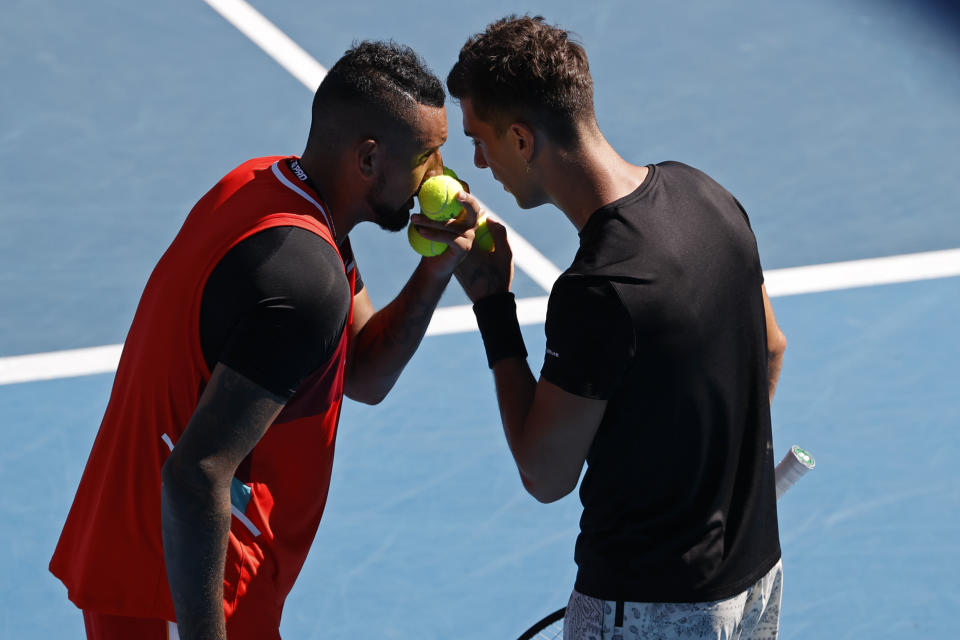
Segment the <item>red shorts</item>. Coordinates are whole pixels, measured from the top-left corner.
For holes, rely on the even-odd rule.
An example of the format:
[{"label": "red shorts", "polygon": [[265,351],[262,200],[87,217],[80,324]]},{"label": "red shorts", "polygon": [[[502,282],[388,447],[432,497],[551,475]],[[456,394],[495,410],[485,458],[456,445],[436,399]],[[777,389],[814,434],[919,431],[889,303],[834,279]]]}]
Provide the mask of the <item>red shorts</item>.
[{"label": "red shorts", "polygon": [[176,624],[164,620],[135,618],[103,614],[84,610],[83,616],[88,640],[179,640]]}]

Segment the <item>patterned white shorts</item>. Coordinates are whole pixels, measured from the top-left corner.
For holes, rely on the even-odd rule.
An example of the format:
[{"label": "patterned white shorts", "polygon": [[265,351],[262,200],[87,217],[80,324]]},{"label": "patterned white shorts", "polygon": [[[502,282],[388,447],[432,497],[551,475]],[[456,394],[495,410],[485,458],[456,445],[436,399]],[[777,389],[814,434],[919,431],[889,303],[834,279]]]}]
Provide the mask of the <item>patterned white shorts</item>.
[{"label": "patterned white shorts", "polygon": [[564,622],[563,640],[774,640],[778,637],[782,587],[782,563],[778,562],[767,574],[745,591],[728,599],[710,602],[692,603],[642,603],[605,601],[583,595],[574,590],[569,601]]}]

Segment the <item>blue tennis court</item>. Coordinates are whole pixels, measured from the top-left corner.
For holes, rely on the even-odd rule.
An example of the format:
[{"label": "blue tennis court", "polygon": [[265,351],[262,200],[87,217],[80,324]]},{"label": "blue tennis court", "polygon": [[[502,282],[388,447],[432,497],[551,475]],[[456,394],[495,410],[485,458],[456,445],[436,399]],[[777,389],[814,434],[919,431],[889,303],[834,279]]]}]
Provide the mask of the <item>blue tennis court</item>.
[{"label": "blue tennis court", "polygon": [[[679,160],[707,171],[737,196],[751,216],[777,317],[790,342],[773,408],[776,456],[798,443],[816,455],[818,467],[779,503],[785,578],[783,639],[952,637],[960,604],[960,482],[951,469],[960,452],[960,340],[955,329],[960,307],[960,16],[951,3],[934,1],[685,2],[491,2],[442,10],[427,4],[258,2],[254,7],[319,65],[330,66],[355,39],[393,39],[413,46],[443,78],[466,37],[511,11],[538,13],[578,33],[590,56],[600,127],[625,158],[640,163]],[[0,499],[0,634],[23,639],[84,638],[81,617],[47,567],[113,384],[109,366],[79,373],[65,364],[77,350],[121,345],[146,278],[196,200],[228,170],[250,157],[302,152],[308,126],[311,93],[304,82],[216,9],[236,3],[192,0],[142,5],[109,1],[18,0],[6,5],[0,31],[0,62],[6,87],[0,105],[0,393],[0,481],[6,489]],[[576,495],[542,506],[524,492],[506,446],[479,335],[457,322],[467,298],[452,284],[431,332],[386,401],[374,407],[345,403],[328,505],[313,549],[285,608],[284,638],[416,638],[513,639],[540,617],[565,604],[573,579],[579,502]],[[487,172],[474,169],[456,103],[448,103],[450,134],[443,158],[533,250],[517,261],[516,296],[535,304],[576,251],[577,234],[561,214],[549,206],[523,213]],[[351,236],[365,284],[379,307],[394,297],[417,262],[405,239],[363,224]],[[533,371],[540,370],[543,326],[533,317],[523,327]],[[42,354],[44,373],[30,373]]]}]

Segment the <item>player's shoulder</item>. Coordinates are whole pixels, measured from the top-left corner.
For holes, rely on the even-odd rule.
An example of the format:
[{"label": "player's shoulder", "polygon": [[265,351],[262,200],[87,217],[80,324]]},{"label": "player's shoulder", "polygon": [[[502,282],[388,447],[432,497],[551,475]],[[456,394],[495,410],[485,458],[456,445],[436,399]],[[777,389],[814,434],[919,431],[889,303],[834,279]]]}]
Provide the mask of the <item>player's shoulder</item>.
[{"label": "player's shoulder", "polygon": [[618,299],[610,278],[597,275],[587,275],[569,271],[562,274],[554,283],[550,291],[548,306],[588,309],[605,300],[617,301]]},{"label": "player's shoulder", "polygon": [[237,175],[248,175],[254,172],[269,168],[275,163],[290,156],[264,156],[249,159],[237,165],[226,174],[225,178]]},{"label": "player's shoulder", "polygon": [[282,242],[277,248],[271,259],[283,265],[283,269],[294,273],[305,271],[309,274],[320,275],[323,271],[338,275],[343,275],[345,270],[342,255],[336,246],[325,238],[311,230],[296,226],[282,226],[283,234]]},{"label": "player's shoulder", "polygon": [[712,176],[702,170],[678,161],[665,161],[655,165],[660,175],[660,180],[678,187],[690,193],[697,193],[704,197],[715,198],[734,199],[731,193]]},{"label": "player's shoulder", "polygon": [[[224,190],[231,191],[247,188],[253,184],[258,184],[257,178],[266,176],[271,173],[271,167],[287,156],[265,156],[250,159],[236,166],[221,177],[214,190],[220,193]],[[259,200],[254,197],[254,193],[247,192],[246,197],[233,205],[246,206],[255,206]],[[273,182],[272,178],[269,182]]]},{"label": "player's shoulder", "polygon": [[344,275],[344,266],[336,247],[319,235],[311,231],[297,226],[277,225],[259,231],[245,238],[232,247],[220,263],[229,265],[234,272],[248,274],[266,282],[284,282],[292,280],[309,284],[317,280],[335,280]]},{"label": "player's shoulder", "polygon": [[560,277],[554,284],[548,301],[545,325],[546,336],[554,339],[560,336],[601,336],[619,345],[624,345],[632,340],[632,333],[629,328],[632,324],[631,313],[616,290],[614,283],[609,278],[574,275]]},{"label": "player's shoulder", "polygon": [[285,160],[293,156],[274,155],[272,156],[265,156],[252,158],[238,165],[236,169],[260,169],[269,167],[281,160]]},{"label": "player's shoulder", "polygon": [[657,163],[655,166],[660,173],[664,175],[695,180],[707,181],[713,183],[717,182],[705,172],[697,168],[679,161],[670,160]]}]

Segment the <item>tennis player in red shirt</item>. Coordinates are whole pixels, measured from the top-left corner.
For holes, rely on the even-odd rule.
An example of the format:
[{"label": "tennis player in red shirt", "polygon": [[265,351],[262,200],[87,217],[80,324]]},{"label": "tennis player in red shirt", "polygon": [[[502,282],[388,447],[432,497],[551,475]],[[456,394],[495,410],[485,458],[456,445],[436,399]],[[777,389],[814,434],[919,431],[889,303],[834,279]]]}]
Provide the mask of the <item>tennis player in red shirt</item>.
[{"label": "tennis player in red shirt", "polygon": [[443,170],[440,148],[448,136],[442,84],[411,49],[392,43],[363,42],[348,51],[331,69],[315,94],[309,138],[303,155],[254,158],[231,171],[198,202],[148,280],[124,347],[109,403],[50,567],[83,613],[89,639],[277,639],[283,605],[308,553],[325,507],[342,395],[370,404],[383,400],[421,341],[437,303],[454,270],[471,247],[476,220],[468,216],[447,226],[443,238],[452,249],[421,261],[396,299],[376,312],[360,277],[347,234],[365,220],[395,232],[405,228],[420,183]]}]

